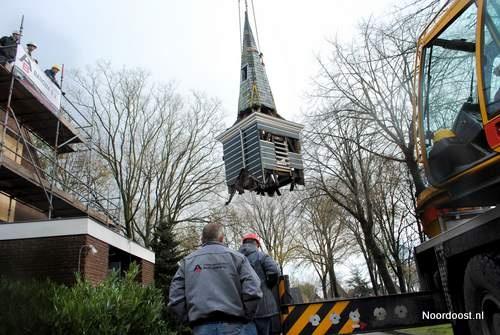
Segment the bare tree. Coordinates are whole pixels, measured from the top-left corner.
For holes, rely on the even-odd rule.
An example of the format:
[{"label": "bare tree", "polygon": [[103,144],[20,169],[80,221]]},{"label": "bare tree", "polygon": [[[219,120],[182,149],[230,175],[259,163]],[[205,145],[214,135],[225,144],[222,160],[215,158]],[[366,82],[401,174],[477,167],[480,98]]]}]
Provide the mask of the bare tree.
[{"label": "bare tree", "polygon": [[121,201],[124,232],[128,237],[143,242],[147,247],[155,237],[154,232],[159,222],[173,226],[180,222],[199,221],[209,214],[207,209],[200,206],[221,182],[221,164],[215,161],[216,142],[214,137],[220,128],[219,103],[196,93],[186,99],[177,94],[173,85],[153,84],[145,71],[139,69],[114,71],[108,63],[99,63],[94,67],[75,74],[70,98],[91,116],[97,130],[94,145],[111,172]]},{"label": "bare tree", "polygon": [[312,265],[321,281],[324,299],[331,298],[340,297],[339,284],[335,270],[335,266],[344,258],[352,245],[346,233],[345,224],[342,210],[328,198],[323,196],[311,196],[306,199],[301,207],[301,224],[300,228],[301,244],[301,256],[308,264]]},{"label": "bare tree", "polygon": [[[248,221],[243,214],[241,208],[236,207],[232,206],[222,206],[224,207],[213,208],[209,220],[212,222],[216,222],[224,226],[224,240],[227,245],[231,248],[236,250],[241,246],[242,240],[243,235],[251,229]],[[234,204],[237,204],[236,200]]]},{"label": "bare tree", "polygon": [[379,164],[382,164],[382,176],[381,181],[374,186],[374,211],[378,234],[376,236],[380,243],[388,255],[389,264],[397,279],[399,286],[401,292],[408,292],[407,277],[406,278],[405,268],[408,263],[407,260],[412,258],[412,251],[417,239],[417,233],[415,229],[415,218],[413,208],[411,202],[407,184],[412,181],[407,180],[404,169],[398,164],[392,161],[386,161],[380,160]]},{"label": "bare tree", "polygon": [[379,182],[380,170],[380,165],[376,163],[377,156],[369,151],[373,143],[373,138],[368,130],[369,126],[366,121],[354,119],[346,120],[342,116],[324,121],[316,118],[310,122],[312,128],[306,133],[307,140],[306,153],[309,165],[309,169],[313,172],[311,178],[320,195],[324,195],[355,218],[363,234],[363,242],[369,255],[372,257],[388,293],[396,293],[396,289],[387,266],[387,257],[380,244],[375,237],[374,194],[374,185]]},{"label": "bare tree", "polygon": [[80,201],[87,202],[90,207],[101,210],[105,213],[111,214],[117,218],[119,217],[119,202],[116,196],[116,189],[111,172],[108,168],[107,164],[101,157],[90,157],[88,150],[84,150],[69,154],[60,155],[57,160],[57,166],[54,172],[54,177],[57,183],[57,187],[62,190],[71,193]]},{"label": "bare tree", "polygon": [[415,119],[412,114],[416,104],[416,91],[414,85],[414,63],[416,51],[416,41],[422,29],[436,10],[439,0],[422,0],[411,3],[405,3],[382,21],[368,19],[360,25],[359,34],[352,44],[347,44],[337,40],[330,42],[330,56],[326,58],[318,57],[320,71],[315,81],[317,90],[312,96],[319,99],[319,104],[328,107],[317,114],[329,119],[335,114],[345,117],[367,120],[378,132],[374,139],[379,144],[369,149],[378,156],[405,164],[411,176],[417,195],[426,187],[418,166],[415,151]]},{"label": "bare tree", "polygon": [[[414,62],[418,35],[439,6],[438,0],[421,0],[414,2],[404,1],[399,7],[379,21],[370,18],[361,24],[357,35],[352,43],[345,43],[338,39],[330,42],[329,57],[317,57],[320,70],[315,82],[316,89],[312,95],[317,109],[310,116],[309,123],[313,125],[308,135],[309,145],[308,152],[313,173],[313,181],[323,193],[353,216],[354,222],[348,221],[348,226],[352,232],[366,261],[375,294],[379,294],[378,281],[379,275],[384,289],[390,293],[397,292],[392,277],[396,276],[402,291],[406,290],[405,273],[411,273],[405,265],[408,254],[407,249],[413,240],[410,225],[417,222],[415,212],[416,196],[425,189],[425,183],[417,162],[415,135],[416,124],[413,115],[416,103],[416,91],[414,85]],[[402,164],[411,181],[400,185],[407,185],[407,190],[388,188],[383,179],[385,161]],[[408,203],[413,206],[411,212],[403,210]],[[393,196],[388,200],[383,196]]]},{"label": "bare tree", "polygon": [[216,155],[217,142],[214,137],[220,130],[220,116],[218,115],[219,103],[208,99],[198,94],[193,94],[189,100],[186,111],[172,109],[168,115],[166,126],[162,131],[157,144],[158,148],[150,152],[151,157],[155,157],[145,164],[145,171],[144,175],[146,192],[144,204],[144,229],[137,229],[146,233],[141,236],[145,241],[152,239],[151,233],[155,228],[155,223],[163,220],[168,225],[174,226],[180,223],[205,223],[210,213],[211,196],[222,182],[222,162],[218,160],[219,155]]},{"label": "bare tree", "polygon": [[282,196],[273,198],[260,196],[251,193],[239,198],[233,205],[232,216],[227,217],[229,222],[225,225],[230,228],[235,239],[241,238],[244,233],[251,231],[258,234],[265,249],[269,254],[278,264],[281,270],[296,257],[296,254],[299,249],[298,226],[298,221],[296,217],[296,209],[298,204],[298,200],[292,192],[284,192]]},{"label": "bare tree", "polygon": [[374,262],[372,254],[366,244],[363,236],[363,232],[359,224],[355,218],[346,218],[346,226],[356,242],[359,250],[365,262],[372,287],[372,290],[375,295],[381,294],[383,289],[384,289],[383,284],[379,282],[376,266]]}]

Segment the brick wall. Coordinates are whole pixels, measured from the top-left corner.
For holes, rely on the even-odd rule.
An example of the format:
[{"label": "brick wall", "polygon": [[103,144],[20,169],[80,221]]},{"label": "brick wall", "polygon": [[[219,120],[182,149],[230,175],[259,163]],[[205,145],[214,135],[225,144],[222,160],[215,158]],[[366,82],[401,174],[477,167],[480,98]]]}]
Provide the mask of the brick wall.
[{"label": "brick wall", "polygon": [[[70,236],[51,237],[24,239],[0,241],[0,276],[6,276],[16,279],[42,279],[49,278],[53,281],[70,285],[75,282],[75,274],[78,270],[78,262],[80,247],[91,244],[97,249],[97,254],[92,254],[88,248],[83,249],[81,255],[80,270],[85,278],[96,284],[105,279],[108,274],[109,244],[88,235],[74,235]],[[140,263],[141,271],[139,280],[144,284],[151,284],[154,280],[154,264],[141,259]]]},{"label": "brick wall", "polygon": [[141,259],[141,265],[140,263],[141,271],[141,282],[146,285],[151,284],[154,282],[154,264],[143,259]]},{"label": "brick wall", "polygon": [[97,254],[93,254],[89,252],[88,248],[82,253],[81,268],[82,274],[85,278],[89,280],[94,284],[98,283],[105,279],[108,273],[108,265],[109,245],[91,236],[86,235],[86,245],[92,244],[97,250]]},{"label": "brick wall", "polygon": [[16,279],[32,279],[30,278],[43,279],[49,277],[53,280],[60,283],[70,284],[74,283],[75,278],[74,274],[77,270],[78,264],[78,255],[80,246],[86,243],[86,235],[69,236],[38,238],[0,241],[0,275],[4,275]]}]

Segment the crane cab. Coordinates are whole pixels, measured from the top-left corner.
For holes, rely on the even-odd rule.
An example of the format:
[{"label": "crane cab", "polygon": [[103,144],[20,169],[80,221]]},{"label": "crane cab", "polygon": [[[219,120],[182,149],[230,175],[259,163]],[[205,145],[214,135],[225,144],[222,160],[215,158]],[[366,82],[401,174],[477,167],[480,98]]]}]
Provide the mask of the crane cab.
[{"label": "crane cab", "polygon": [[500,200],[500,25],[500,3],[496,0],[457,0],[445,6],[432,23],[425,29],[418,42],[416,69],[418,90],[417,113],[417,139],[419,156],[423,164],[430,187],[419,195],[419,207],[467,207],[496,205]]}]

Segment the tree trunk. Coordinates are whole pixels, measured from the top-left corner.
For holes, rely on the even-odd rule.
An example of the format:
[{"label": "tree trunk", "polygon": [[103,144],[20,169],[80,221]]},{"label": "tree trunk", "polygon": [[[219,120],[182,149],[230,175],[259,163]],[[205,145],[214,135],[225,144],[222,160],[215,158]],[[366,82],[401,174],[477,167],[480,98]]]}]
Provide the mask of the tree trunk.
[{"label": "tree trunk", "polygon": [[330,287],[330,291],[331,293],[333,298],[337,298],[341,296],[340,295],[338,291],[337,282],[335,271],[333,262],[329,268]]},{"label": "tree trunk", "polygon": [[372,285],[372,289],[375,296],[379,296],[379,290],[378,285],[373,267],[372,258],[368,250],[367,251],[364,245],[362,245],[363,241],[359,240],[360,247],[366,263],[370,279]]},{"label": "tree trunk", "polygon": [[420,173],[418,165],[414,156],[414,154],[415,153],[409,151],[405,151],[404,154],[407,167],[410,174],[414,183],[416,196],[417,196],[425,189],[425,185],[422,177]]},{"label": "tree trunk", "polygon": [[376,264],[378,271],[381,277],[383,283],[386,289],[388,294],[396,294],[397,290],[395,285],[391,277],[387,267],[385,256],[380,249],[376,243],[370,231],[365,232],[365,230],[363,229],[365,241],[367,247],[371,252],[373,256],[374,263]]},{"label": "tree trunk", "polygon": [[327,282],[327,277],[326,275],[321,277],[321,281],[323,296],[324,299],[327,299],[328,297],[328,292],[327,285],[326,280]]},{"label": "tree trunk", "polygon": [[400,290],[401,293],[406,293],[407,291],[407,287],[404,275],[403,267],[399,258],[398,258],[395,260],[396,264],[396,276],[397,274]]}]

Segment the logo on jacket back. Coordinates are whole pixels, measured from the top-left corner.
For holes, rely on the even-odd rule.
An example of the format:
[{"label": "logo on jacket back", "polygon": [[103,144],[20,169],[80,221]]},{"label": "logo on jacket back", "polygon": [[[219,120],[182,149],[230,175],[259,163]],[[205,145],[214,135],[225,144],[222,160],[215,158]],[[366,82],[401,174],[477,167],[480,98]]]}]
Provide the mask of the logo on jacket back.
[{"label": "logo on jacket back", "polygon": [[195,270],[193,271],[198,273],[202,271],[202,269],[200,265],[196,265],[194,269]]}]

